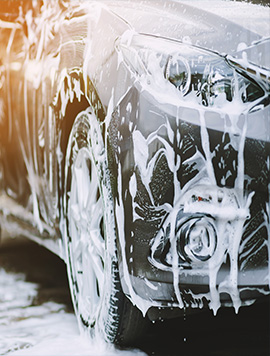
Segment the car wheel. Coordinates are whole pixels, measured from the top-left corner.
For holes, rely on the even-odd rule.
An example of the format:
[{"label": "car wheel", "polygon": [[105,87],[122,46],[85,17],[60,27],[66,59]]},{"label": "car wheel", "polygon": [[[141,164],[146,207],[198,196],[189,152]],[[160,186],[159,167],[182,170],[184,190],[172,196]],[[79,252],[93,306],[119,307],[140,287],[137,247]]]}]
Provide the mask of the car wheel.
[{"label": "car wheel", "polygon": [[81,113],[77,116],[73,125],[68,142],[66,154],[64,192],[63,202],[65,234],[64,239],[65,244],[68,275],[72,298],[74,307],[81,330],[88,332],[93,337],[98,335],[108,342],[124,345],[132,345],[143,331],[142,323],[147,324],[141,313],[123,294],[119,277],[114,220],[110,187],[109,176],[107,172],[104,145],[98,122],[94,114],[89,110]]}]

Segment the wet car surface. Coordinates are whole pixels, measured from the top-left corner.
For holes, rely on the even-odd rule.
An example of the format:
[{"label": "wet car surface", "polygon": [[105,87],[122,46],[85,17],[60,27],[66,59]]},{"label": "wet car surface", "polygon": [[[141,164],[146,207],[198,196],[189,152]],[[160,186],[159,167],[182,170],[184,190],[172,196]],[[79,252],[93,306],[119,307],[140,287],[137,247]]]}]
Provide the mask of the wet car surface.
[{"label": "wet car surface", "polygon": [[[8,347],[23,351],[28,355],[36,355],[40,354],[55,355],[51,347],[58,350],[58,355],[67,355],[71,349],[70,340],[74,344],[78,343],[77,349],[80,355],[92,354],[93,346],[84,344],[84,340],[80,340],[76,328],[76,321],[73,315],[73,309],[70,297],[65,265],[62,261],[49,251],[25,239],[18,237],[15,239],[2,241],[0,253],[1,287],[1,301],[3,297],[3,291],[8,292],[8,280],[11,284],[9,291],[9,301],[13,292],[20,290],[21,297],[16,304],[0,309],[1,318],[0,327],[2,333],[0,339],[0,354],[8,355]],[[158,322],[153,325],[153,330],[148,332],[143,340],[136,346],[150,356],[175,356],[180,354],[186,356],[217,356],[240,356],[268,356],[270,352],[269,334],[270,332],[269,301],[265,301],[248,308],[240,309],[239,315],[235,315],[234,311],[227,308],[219,311],[217,317],[205,313],[201,315],[186,316],[185,320],[174,320]],[[28,327],[29,321],[33,321],[32,336]],[[37,293],[33,301],[33,285],[37,286]],[[23,280],[31,285],[23,289]],[[130,356],[137,355],[135,351],[130,350]],[[43,341],[44,345],[43,352],[40,345]],[[20,320],[25,323],[21,329]],[[25,312],[29,303],[29,313]],[[12,318],[12,323],[4,324]],[[104,352],[104,356],[108,356],[108,350]],[[36,269],[31,268],[34,262]],[[11,354],[16,356],[15,350]],[[67,334],[69,339],[64,339]],[[121,356],[121,352],[116,354]]]},{"label": "wet car surface", "polygon": [[269,293],[269,255],[270,107],[269,90],[270,86],[269,53],[270,44],[269,5],[226,2],[230,11],[218,12],[218,6],[210,7],[209,2],[163,1],[58,1],[3,2],[0,26],[1,44],[0,87],[1,111],[0,130],[1,226],[11,233],[23,234],[47,247],[65,260],[74,308],[81,328],[93,337],[99,335],[109,342],[125,345],[132,344],[153,321],[180,315],[184,318],[195,310],[210,309],[216,315],[223,306],[233,307],[235,312]]}]

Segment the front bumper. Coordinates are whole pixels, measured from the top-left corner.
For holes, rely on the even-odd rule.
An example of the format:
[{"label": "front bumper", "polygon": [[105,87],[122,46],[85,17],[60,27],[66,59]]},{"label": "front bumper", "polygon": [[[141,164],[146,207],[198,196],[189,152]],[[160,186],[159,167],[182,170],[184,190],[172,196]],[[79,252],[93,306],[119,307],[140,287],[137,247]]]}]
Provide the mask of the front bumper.
[{"label": "front bumper", "polygon": [[[154,306],[201,307],[208,304],[215,312],[221,304],[232,304],[237,309],[247,301],[269,292],[269,232],[270,138],[270,112],[269,105],[260,111],[244,116],[235,117],[204,109],[198,110],[186,107],[179,107],[159,102],[149,93],[133,85],[115,108],[109,125],[110,151],[110,165],[116,177],[115,185],[118,191],[115,195],[116,205],[122,205],[123,216],[116,215],[118,234],[125,236],[125,243],[119,241],[121,279],[124,291],[132,299],[136,296]],[[190,259],[184,260],[179,252],[179,237],[177,233],[177,218],[181,211],[189,218],[200,215],[212,220],[215,229],[216,243],[212,251],[213,257],[202,260]],[[221,193],[223,201],[221,205],[216,201]],[[209,194],[217,197],[209,201]]]}]

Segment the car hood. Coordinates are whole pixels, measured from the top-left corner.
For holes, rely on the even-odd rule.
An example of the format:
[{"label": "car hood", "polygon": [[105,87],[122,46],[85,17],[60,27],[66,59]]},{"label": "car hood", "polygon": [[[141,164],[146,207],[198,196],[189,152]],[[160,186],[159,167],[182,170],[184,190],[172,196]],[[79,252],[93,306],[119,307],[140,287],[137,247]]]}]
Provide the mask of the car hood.
[{"label": "car hood", "polygon": [[[254,48],[254,43],[258,43],[265,37],[270,37],[270,8],[265,6],[261,6],[248,3],[221,0],[215,1],[203,1],[191,0],[175,1],[171,0],[115,1],[105,1],[107,5],[134,28],[136,32],[159,36],[186,42],[224,54],[239,56],[243,48]],[[256,58],[256,54],[253,55],[250,51],[253,63],[260,65],[261,57]],[[266,53],[264,54],[264,65],[267,64]],[[262,45],[259,49],[263,49]]]},{"label": "car hood", "polygon": [[234,54],[234,58],[237,59],[242,62],[246,61],[251,64],[256,65],[268,71],[270,71],[270,38],[267,38],[255,43],[248,47],[243,46],[243,48]]}]

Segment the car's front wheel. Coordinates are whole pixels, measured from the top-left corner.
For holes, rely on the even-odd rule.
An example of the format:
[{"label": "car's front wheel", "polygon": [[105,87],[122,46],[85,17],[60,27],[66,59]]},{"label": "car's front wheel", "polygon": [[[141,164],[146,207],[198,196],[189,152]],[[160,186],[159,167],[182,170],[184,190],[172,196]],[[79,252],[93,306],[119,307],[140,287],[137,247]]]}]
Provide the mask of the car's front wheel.
[{"label": "car's front wheel", "polygon": [[94,114],[89,110],[81,113],[76,118],[71,131],[66,152],[63,213],[65,224],[64,238],[66,249],[68,276],[74,307],[81,329],[88,332],[93,336],[97,334],[107,341],[118,344],[131,345],[143,330],[141,322],[146,323],[140,311],[132,305],[122,292],[119,276],[113,211],[109,177],[107,170],[104,145],[98,122]]}]

